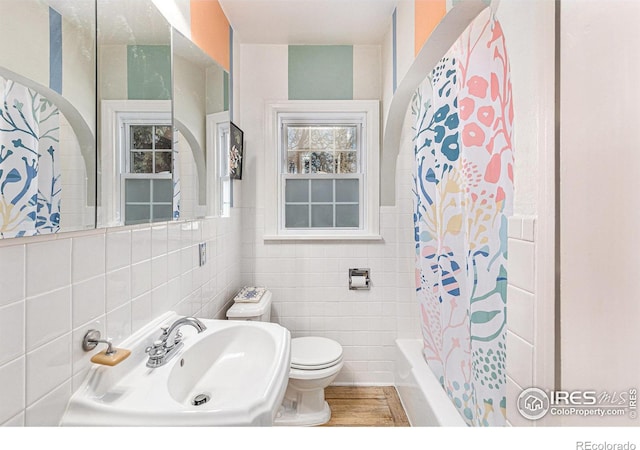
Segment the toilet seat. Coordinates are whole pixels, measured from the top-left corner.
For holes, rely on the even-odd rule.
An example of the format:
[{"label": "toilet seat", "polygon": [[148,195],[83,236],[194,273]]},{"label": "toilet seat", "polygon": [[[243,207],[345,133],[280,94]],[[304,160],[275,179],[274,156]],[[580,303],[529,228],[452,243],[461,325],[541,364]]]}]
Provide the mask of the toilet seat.
[{"label": "toilet seat", "polygon": [[342,360],[342,346],[337,342],[327,338],[321,337],[300,337],[291,340],[291,368],[299,370],[319,370],[329,368],[339,364]]}]

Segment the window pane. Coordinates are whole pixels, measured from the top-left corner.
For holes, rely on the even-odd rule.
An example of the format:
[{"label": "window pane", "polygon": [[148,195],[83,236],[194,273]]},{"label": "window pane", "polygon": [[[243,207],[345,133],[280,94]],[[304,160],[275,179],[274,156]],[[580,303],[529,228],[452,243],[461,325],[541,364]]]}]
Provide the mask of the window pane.
[{"label": "window pane", "polygon": [[171,203],[173,200],[173,181],[169,179],[165,180],[153,180],[153,203]]},{"label": "window pane", "polygon": [[359,227],[359,209],[358,205],[336,205],[336,227],[351,227],[355,228]]},{"label": "window pane", "polygon": [[341,180],[336,180],[336,202],[359,202],[359,180],[355,179],[349,179],[343,180],[339,179]]},{"label": "window pane", "polygon": [[285,172],[293,174],[299,173],[301,171],[300,166],[300,152],[288,152],[287,157],[288,157],[287,162],[287,168]]},{"label": "window pane", "polygon": [[364,112],[333,111],[313,107],[308,111],[294,106],[291,110],[274,107],[269,112],[270,122],[278,126],[273,129],[280,141],[269,151],[278,163],[277,168],[280,177],[276,187],[279,204],[268,208],[269,223],[276,221],[279,229],[274,231],[283,236],[305,239],[366,235],[379,232],[377,220],[369,224],[369,207],[377,214],[379,205],[373,205],[369,196],[369,188],[378,190],[377,177],[368,178],[367,168],[379,161],[379,151],[371,154],[367,144],[372,143],[370,137],[378,135],[377,124],[367,123],[370,114]]},{"label": "window pane", "polygon": [[165,172],[171,173],[172,167],[172,152],[155,152],[155,173],[161,173]]},{"label": "window pane", "polygon": [[335,150],[356,150],[356,137],[357,135],[355,126],[348,127],[335,127]]},{"label": "window pane", "polygon": [[171,126],[155,126],[155,149],[172,149],[172,130]]},{"label": "window pane", "polygon": [[131,152],[130,173],[152,173],[153,152]]},{"label": "window pane", "polygon": [[333,202],[333,180],[311,180],[311,202]]},{"label": "window pane", "polygon": [[309,180],[286,180],[285,193],[285,200],[287,203],[300,202],[309,202]]},{"label": "window pane", "polygon": [[309,228],[309,205],[285,205],[285,228]]},{"label": "window pane", "polygon": [[333,205],[311,205],[312,223],[311,227],[333,228]]},{"label": "window pane", "polygon": [[309,148],[309,135],[308,128],[302,127],[289,126],[287,129],[287,148],[290,150],[304,150]]},{"label": "window pane", "polygon": [[223,177],[220,184],[221,190],[221,202],[220,215],[223,217],[228,217],[230,213],[231,200],[230,179],[229,177]]},{"label": "window pane", "polygon": [[338,173],[357,173],[358,169],[357,166],[357,151],[343,151],[337,153],[336,156],[337,161],[336,168]]},{"label": "window pane", "polygon": [[140,223],[146,223],[150,221],[150,205],[126,205],[125,214],[125,225]]},{"label": "window pane", "polygon": [[311,160],[310,153],[300,153],[299,160],[299,173],[311,173]]},{"label": "window pane", "polygon": [[149,203],[151,199],[150,180],[144,180],[126,179],[125,182],[125,199],[126,203]]},{"label": "window pane", "polygon": [[310,148],[315,149],[334,149],[334,127],[314,127],[310,129]]},{"label": "window pane", "polygon": [[153,149],[153,141],[152,134],[153,126],[149,125],[132,125],[131,128],[131,147],[135,149]]},{"label": "window pane", "polygon": [[230,142],[230,135],[228,129],[224,129],[221,134],[219,159],[219,163],[220,168],[219,175],[222,177],[229,177],[229,165],[228,150]]},{"label": "window pane", "polygon": [[153,205],[153,221],[167,221],[172,219],[173,208],[171,204],[167,205]]},{"label": "window pane", "polygon": [[333,155],[328,152],[313,152],[310,156],[310,163],[311,173],[334,173],[334,168],[335,168]]}]

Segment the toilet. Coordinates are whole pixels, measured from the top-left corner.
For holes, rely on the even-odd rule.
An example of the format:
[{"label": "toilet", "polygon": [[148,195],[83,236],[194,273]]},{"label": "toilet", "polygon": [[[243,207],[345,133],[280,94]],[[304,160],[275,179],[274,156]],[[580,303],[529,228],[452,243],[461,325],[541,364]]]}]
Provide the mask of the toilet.
[{"label": "toilet", "polygon": [[[331,417],[331,410],[324,396],[324,390],[337,376],[343,365],[343,350],[341,345],[332,339],[308,336],[291,339],[291,363],[288,383],[283,401],[274,421],[275,426],[315,426],[327,423]],[[270,321],[271,313],[272,293],[265,289],[258,301],[244,301],[236,300],[227,313],[227,319],[232,320],[241,320]]]}]

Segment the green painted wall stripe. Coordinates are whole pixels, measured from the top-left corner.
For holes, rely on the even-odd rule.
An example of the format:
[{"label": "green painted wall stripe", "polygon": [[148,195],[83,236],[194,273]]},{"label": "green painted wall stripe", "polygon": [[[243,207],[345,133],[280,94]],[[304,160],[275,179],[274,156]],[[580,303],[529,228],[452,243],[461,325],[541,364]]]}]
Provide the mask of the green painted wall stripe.
[{"label": "green painted wall stripe", "polygon": [[288,95],[290,100],[353,100],[353,46],[341,45],[337,46],[291,45],[288,49]]},{"label": "green painted wall stripe", "polygon": [[128,98],[132,100],[167,100],[171,99],[172,86],[171,85],[171,50],[170,46],[164,45],[129,45],[127,48],[127,66]]},{"label": "green painted wall stripe", "polygon": [[50,7],[49,8],[49,44],[50,54],[49,65],[50,69],[49,74],[49,87],[59,94],[62,94],[63,76],[63,51],[62,16],[57,11]]},{"label": "green painted wall stripe", "polygon": [[234,63],[234,48],[233,44],[234,38],[234,32],[233,28],[229,25],[229,45],[230,49],[229,60],[229,73],[227,74],[228,80],[227,81],[225,92],[228,97],[229,98],[225,99],[227,107],[228,108],[224,109],[229,111],[229,116],[231,121],[233,121],[233,85]]}]

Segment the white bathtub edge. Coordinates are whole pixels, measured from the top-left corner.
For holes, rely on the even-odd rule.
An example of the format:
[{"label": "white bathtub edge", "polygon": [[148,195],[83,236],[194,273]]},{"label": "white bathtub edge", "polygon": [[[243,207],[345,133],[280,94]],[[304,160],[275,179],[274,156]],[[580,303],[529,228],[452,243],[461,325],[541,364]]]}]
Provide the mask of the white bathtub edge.
[{"label": "white bathtub edge", "polygon": [[397,339],[396,344],[396,359],[395,382],[398,393],[410,423],[413,426],[440,426],[444,427],[455,426],[467,427],[467,425],[426,363],[422,354],[422,342],[418,339]]}]

